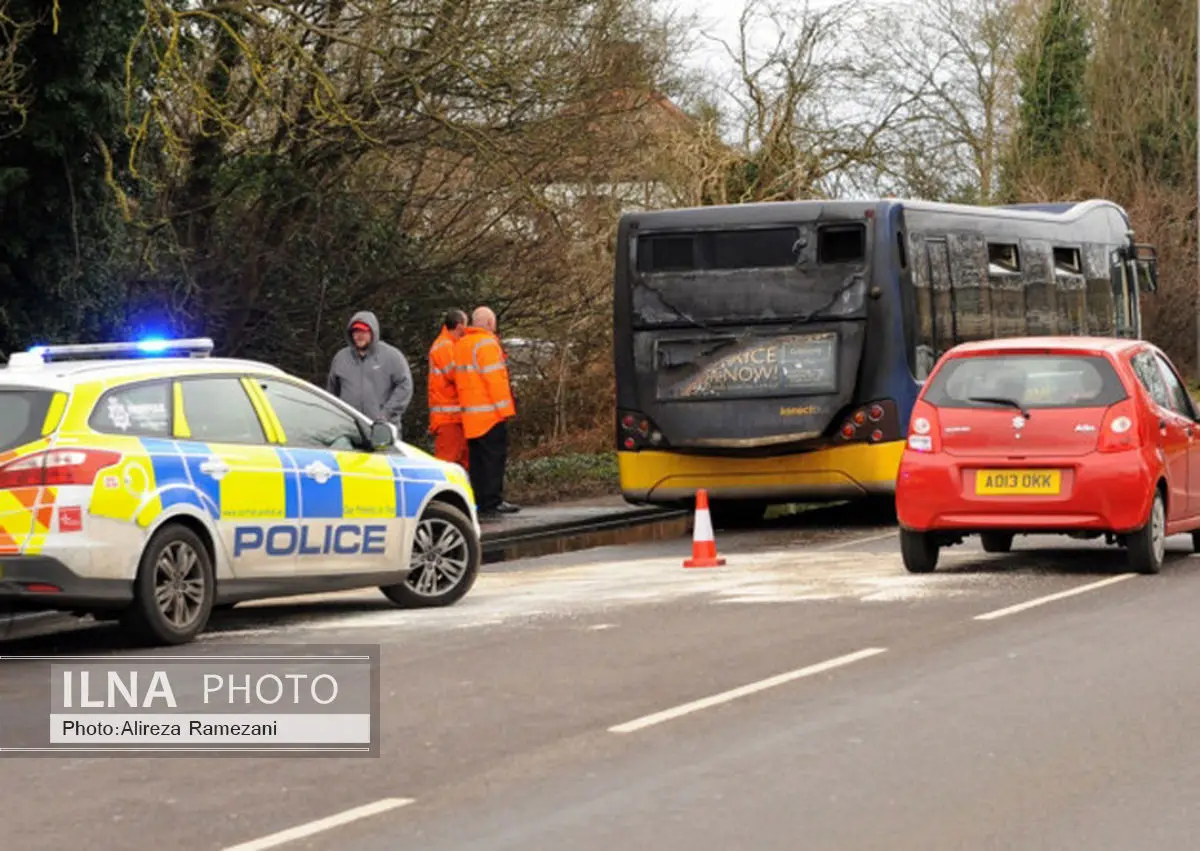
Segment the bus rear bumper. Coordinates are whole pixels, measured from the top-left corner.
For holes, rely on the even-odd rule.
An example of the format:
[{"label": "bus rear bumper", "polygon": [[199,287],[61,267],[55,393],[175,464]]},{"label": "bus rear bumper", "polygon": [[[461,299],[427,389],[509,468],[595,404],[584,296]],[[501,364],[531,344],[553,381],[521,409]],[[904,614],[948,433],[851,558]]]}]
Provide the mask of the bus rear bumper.
[{"label": "bus rear bumper", "polygon": [[894,495],[899,462],[905,446],[904,440],[877,444],[860,444],[828,448],[805,453],[768,457],[709,456],[661,451],[617,452],[622,494],[630,502],[667,503],[691,499],[698,489],[707,489],[710,499],[758,499],[777,502],[804,500],[835,500],[877,495]]}]

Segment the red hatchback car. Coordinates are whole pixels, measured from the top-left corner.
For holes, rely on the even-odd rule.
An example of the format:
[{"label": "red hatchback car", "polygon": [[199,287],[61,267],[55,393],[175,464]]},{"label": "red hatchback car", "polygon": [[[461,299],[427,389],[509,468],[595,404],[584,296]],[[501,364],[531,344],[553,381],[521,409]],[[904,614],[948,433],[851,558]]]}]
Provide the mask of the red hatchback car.
[{"label": "red hatchback car", "polygon": [[961,344],[945,353],[926,381],[913,410],[897,480],[896,505],[904,564],[910,572],[923,573],[935,569],[940,548],[979,533],[986,552],[1008,552],[1016,533],[1063,534],[1085,538],[1101,537],[1125,547],[1133,570],[1149,574],[1161,570],[1167,536],[1191,531],[1194,551],[1200,550],[1200,415],[1176,369],[1159,349],[1145,341],[1086,337],[1028,337]]}]

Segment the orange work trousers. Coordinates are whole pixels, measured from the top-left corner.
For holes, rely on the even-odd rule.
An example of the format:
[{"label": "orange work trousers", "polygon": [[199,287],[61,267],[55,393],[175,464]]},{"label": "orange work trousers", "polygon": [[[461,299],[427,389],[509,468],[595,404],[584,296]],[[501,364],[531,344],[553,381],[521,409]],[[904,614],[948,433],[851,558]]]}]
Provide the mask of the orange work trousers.
[{"label": "orange work trousers", "polygon": [[435,433],[434,456],[440,460],[459,464],[465,469],[469,468],[469,456],[468,443],[461,423],[450,423],[439,426]]}]

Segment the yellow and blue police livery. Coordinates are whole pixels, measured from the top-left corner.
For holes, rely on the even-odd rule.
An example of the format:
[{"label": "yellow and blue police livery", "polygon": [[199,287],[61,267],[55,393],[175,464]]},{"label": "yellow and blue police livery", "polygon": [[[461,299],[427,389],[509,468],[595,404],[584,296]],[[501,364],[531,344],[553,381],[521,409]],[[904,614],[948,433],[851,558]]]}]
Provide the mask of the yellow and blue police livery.
[{"label": "yellow and blue police livery", "polygon": [[443,462],[401,441],[392,425],[372,422],[325,391],[266,364],[211,357],[212,340],[194,340],[42,347],[13,355],[0,374],[0,599],[23,608],[62,610],[118,619],[153,643],[186,643],[203,630],[212,609],[247,600],[376,586],[390,599],[405,608],[455,604],[473,587],[481,561],[480,528],[467,475],[460,466]]}]

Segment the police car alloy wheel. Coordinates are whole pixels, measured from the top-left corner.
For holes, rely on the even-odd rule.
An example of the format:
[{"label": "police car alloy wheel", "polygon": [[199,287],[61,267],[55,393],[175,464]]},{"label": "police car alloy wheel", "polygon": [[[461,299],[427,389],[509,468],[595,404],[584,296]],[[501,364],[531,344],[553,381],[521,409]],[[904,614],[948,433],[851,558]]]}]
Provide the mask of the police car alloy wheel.
[{"label": "police car alloy wheel", "polygon": [[455,603],[468,592],[476,580],[481,560],[481,548],[468,517],[456,508],[441,502],[433,502],[425,510],[414,533],[409,569],[405,582],[380,589],[393,602],[408,609],[445,606]]},{"label": "police car alloy wheel", "polygon": [[125,618],[125,624],[137,637],[154,644],[170,645],[188,643],[205,627],[213,606],[215,587],[213,565],[206,546],[192,530],[180,524],[167,524],[152,537],[143,554],[135,584],[135,599]]}]

